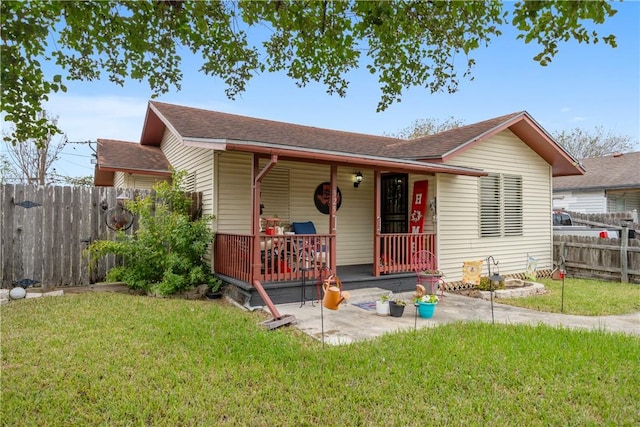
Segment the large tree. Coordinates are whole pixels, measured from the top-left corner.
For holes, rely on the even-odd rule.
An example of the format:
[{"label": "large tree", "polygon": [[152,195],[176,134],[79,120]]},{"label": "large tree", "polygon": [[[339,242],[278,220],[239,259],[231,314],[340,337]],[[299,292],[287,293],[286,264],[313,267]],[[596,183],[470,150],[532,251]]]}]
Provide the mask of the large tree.
[{"label": "large tree", "polygon": [[632,136],[615,134],[610,131],[605,131],[603,127],[599,126],[592,130],[575,127],[573,130],[556,132],[553,136],[555,140],[577,159],[606,156],[617,152],[624,153],[633,151],[635,146]]},{"label": "large tree", "polygon": [[418,119],[414,120],[411,124],[395,132],[387,133],[383,134],[387,136],[403,139],[414,139],[443,132],[452,129],[464,126],[464,122],[451,116],[446,119],[442,120],[434,118]]},{"label": "large tree", "polygon": [[[174,87],[179,89],[182,76],[180,50],[188,50],[202,56],[201,72],[222,78],[227,86],[226,94],[232,98],[244,90],[249,79],[257,73],[284,71],[301,87],[312,81],[322,82],[329,92],[344,96],[348,86],[346,72],[365,65],[379,80],[381,91],[378,111],[400,100],[404,89],[414,86],[423,87],[431,92],[456,91],[460,78],[469,77],[474,63],[472,52],[501,34],[500,27],[506,23],[516,26],[524,43],[537,42],[542,50],[533,58],[542,65],[548,64],[557,52],[560,44],[571,39],[587,43],[602,41],[615,47],[615,36],[602,37],[584,27],[588,21],[599,24],[616,12],[608,1],[517,1],[507,10],[500,1],[284,1],[179,1],[4,1],[0,2],[2,26],[2,109],[7,120],[16,124],[10,140],[15,143],[32,138],[41,139],[57,128],[36,116],[51,92],[66,91],[64,80],[95,80],[105,73],[110,81],[122,85],[128,79],[147,81],[154,94],[162,94]],[[45,72],[44,64],[55,63],[61,74]],[[464,64],[455,62],[462,57]]]},{"label": "large tree", "polygon": [[[66,138],[54,139],[54,134],[50,133],[40,140],[30,139],[23,143],[14,145],[4,142],[7,146],[8,160],[6,181],[21,183],[44,185],[56,183],[64,180],[64,177],[60,176],[53,167],[54,163],[58,160],[60,155],[66,144]],[[38,115],[38,119],[57,127],[57,117],[50,116],[45,110]]]}]

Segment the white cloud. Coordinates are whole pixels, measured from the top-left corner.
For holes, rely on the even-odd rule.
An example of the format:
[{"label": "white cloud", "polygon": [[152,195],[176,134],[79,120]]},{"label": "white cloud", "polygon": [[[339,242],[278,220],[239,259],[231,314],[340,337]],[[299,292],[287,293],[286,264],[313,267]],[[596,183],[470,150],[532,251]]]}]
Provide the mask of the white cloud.
[{"label": "white cloud", "polygon": [[575,123],[582,122],[586,120],[586,118],[581,116],[575,116],[568,120],[572,123]]},{"label": "white cloud", "polygon": [[568,107],[562,107],[560,110],[560,112],[565,113],[570,111],[570,108]]},{"label": "white cloud", "polygon": [[64,94],[60,96],[51,96],[50,101],[44,106],[51,115],[59,117],[58,126],[67,136],[70,141],[82,141],[89,140],[94,141],[99,138],[117,139],[132,141],[138,141],[140,137],[147,106],[148,99],[143,98],[112,96],[84,96]]}]

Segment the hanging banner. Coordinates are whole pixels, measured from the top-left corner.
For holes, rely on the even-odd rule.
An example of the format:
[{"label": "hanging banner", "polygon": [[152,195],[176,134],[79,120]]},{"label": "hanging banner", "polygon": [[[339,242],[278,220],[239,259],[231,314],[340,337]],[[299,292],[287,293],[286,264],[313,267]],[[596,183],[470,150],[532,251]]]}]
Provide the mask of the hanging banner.
[{"label": "hanging banner", "polygon": [[426,212],[428,185],[428,180],[418,181],[414,182],[412,202],[410,217],[410,229],[411,234],[418,234],[423,233],[424,227],[424,220]]}]

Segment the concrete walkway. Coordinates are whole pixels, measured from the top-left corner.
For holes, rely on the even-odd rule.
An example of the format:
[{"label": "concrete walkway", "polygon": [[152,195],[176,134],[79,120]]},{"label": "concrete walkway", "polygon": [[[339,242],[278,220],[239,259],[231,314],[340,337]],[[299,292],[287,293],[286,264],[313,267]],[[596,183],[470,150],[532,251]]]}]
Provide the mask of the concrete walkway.
[{"label": "concrete walkway", "polygon": [[[342,304],[338,310],[329,310],[321,307],[317,301],[306,301],[304,305],[293,303],[276,305],[281,315],[295,315],[297,322],[297,327],[314,338],[321,340],[324,332],[324,342],[332,345],[347,344],[354,341],[370,339],[386,333],[417,328],[430,327],[453,322],[468,321],[492,322],[491,302],[480,299],[447,293],[440,300],[433,318],[426,319],[415,316],[416,310],[412,303],[412,293],[402,294],[403,299],[408,302],[402,317],[377,316],[374,310],[369,311],[354,305],[358,303],[374,301],[381,295],[389,292],[379,288],[369,288],[350,292],[351,296],[348,303]],[[542,324],[572,328],[581,328],[600,331],[619,332],[640,336],[640,313],[612,316],[600,316],[596,317],[547,313],[500,304],[494,300],[493,314],[496,323],[514,324],[518,323],[535,325]]]}]

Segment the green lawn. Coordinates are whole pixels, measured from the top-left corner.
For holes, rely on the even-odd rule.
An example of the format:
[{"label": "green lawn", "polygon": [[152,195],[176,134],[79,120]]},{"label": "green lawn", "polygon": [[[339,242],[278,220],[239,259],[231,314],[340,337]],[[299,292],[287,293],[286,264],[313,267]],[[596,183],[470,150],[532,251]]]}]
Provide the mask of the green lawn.
[{"label": "green lawn", "polygon": [[292,327],[269,331],[258,325],[263,313],[246,313],[222,302],[176,300],[103,293],[89,293],[14,302],[1,307],[2,361],[0,420],[3,425],[109,425],[243,425],[296,426],[319,425],[458,425],[462,426],[509,425],[640,425],[640,338],[596,331],[558,329],[544,326],[498,325],[479,323],[455,324],[384,336],[375,340],[337,347],[324,347]]},{"label": "green lawn", "polygon": [[542,311],[560,313],[562,306],[564,314],[572,314],[594,316],[600,316],[640,312],[640,284],[625,284],[595,280],[566,278],[564,285],[564,303],[562,303],[562,282],[549,279],[538,279],[537,282],[543,283],[548,292],[546,294],[520,298],[501,299],[497,300],[501,303]]}]

